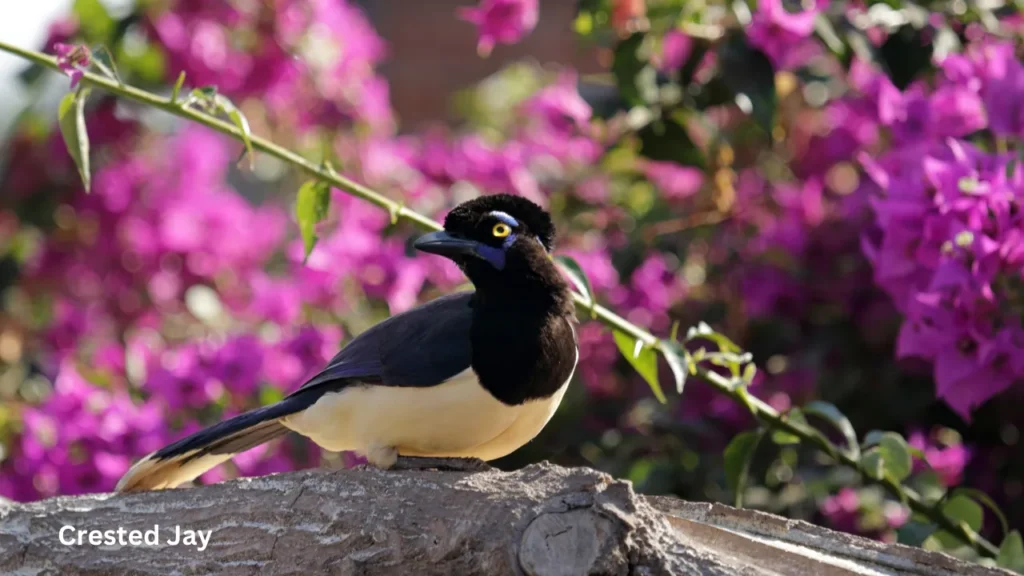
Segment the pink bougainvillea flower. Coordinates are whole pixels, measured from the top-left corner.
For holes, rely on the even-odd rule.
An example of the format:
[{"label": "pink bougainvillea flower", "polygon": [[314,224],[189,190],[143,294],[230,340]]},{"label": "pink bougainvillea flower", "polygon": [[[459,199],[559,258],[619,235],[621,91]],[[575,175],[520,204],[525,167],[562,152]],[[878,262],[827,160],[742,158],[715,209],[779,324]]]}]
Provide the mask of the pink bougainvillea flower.
[{"label": "pink bougainvillea flower", "polygon": [[84,69],[88,67],[91,57],[91,53],[88,47],[83,45],[76,45],[60,43],[54,43],[54,50],[57,56],[57,64],[61,71],[69,76],[71,80],[71,88],[75,88],[84,74]]},{"label": "pink bougainvillea flower", "polygon": [[538,0],[482,0],[477,7],[461,7],[457,13],[460,18],[478,26],[478,52],[485,56],[491,52],[496,44],[514,44],[531,32],[538,22],[539,12]]},{"label": "pink bougainvillea flower", "polygon": [[922,471],[930,467],[937,473],[942,484],[947,487],[959,486],[963,479],[963,473],[971,459],[972,455],[971,449],[959,442],[953,443],[944,443],[937,440],[942,436],[941,429],[936,428],[929,435],[919,430],[909,435],[908,442],[910,446],[923,452],[928,465],[915,458],[914,467],[915,471]]},{"label": "pink bougainvillea flower", "polygon": [[559,132],[568,133],[574,127],[583,127],[590,120],[592,113],[592,108],[580,95],[577,87],[578,79],[576,72],[562,72],[556,81],[539,91],[522,105],[523,112],[538,117],[547,123],[548,127]]},{"label": "pink bougainvillea flower", "polygon": [[763,51],[777,69],[781,69],[795,66],[802,57],[803,42],[813,33],[815,19],[819,10],[827,7],[828,1],[815,2],[815,8],[796,12],[788,11],[781,0],[765,0],[759,3],[748,30],[748,36],[752,44]]},{"label": "pink bougainvillea flower", "polygon": [[660,189],[667,199],[680,200],[690,197],[700,190],[704,182],[704,171],[694,167],[680,165],[673,162],[659,161],[648,161],[644,163],[643,170],[648,179]]},{"label": "pink bougainvillea flower", "polygon": [[845,486],[837,493],[826,498],[820,505],[820,511],[828,520],[830,525],[838,529],[850,532],[857,532],[860,506],[860,498],[856,490]]},{"label": "pink bougainvillea flower", "polygon": [[681,31],[673,29],[667,32],[663,37],[660,51],[655,57],[656,65],[660,71],[666,72],[671,74],[680,69],[690,56],[693,46],[693,41],[691,37]]}]

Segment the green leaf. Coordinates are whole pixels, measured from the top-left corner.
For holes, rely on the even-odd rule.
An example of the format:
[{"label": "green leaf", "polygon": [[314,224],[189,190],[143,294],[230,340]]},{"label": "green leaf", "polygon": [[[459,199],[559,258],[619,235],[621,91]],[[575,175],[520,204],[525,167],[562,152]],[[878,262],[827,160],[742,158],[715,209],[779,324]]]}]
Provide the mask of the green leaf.
[{"label": "green leaf", "polygon": [[640,155],[652,160],[674,162],[678,164],[704,169],[705,163],[703,152],[694,144],[687,131],[682,125],[672,119],[665,119],[650,123],[637,133],[640,140]]},{"label": "green leaf", "polygon": [[663,354],[673,374],[677,393],[682,394],[689,372],[689,363],[688,354],[678,343],[673,340],[661,340],[661,347]]},{"label": "green leaf", "polygon": [[938,474],[933,470],[925,470],[911,477],[909,482],[917,492],[923,502],[929,505],[933,505],[944,497],[947,491]]},{"label": "green leaf", "polygon": [[656,70],[650,65],[648,50],[645,44],[646,35],[642,33],[634,33],[616,46],[611,70],[616,82],[621,97],[631,106],[641,106],[657,99]]},{"label": "green leaf", "polygon": [[101,72],[109,78],[116,81],[120,85],[124,85],[117,68],[116,63],[109,49],[105,45],[101,45],[92,49],[92,62]]},{"label": "green leaf", "polygon": [[909,521],[896,530],[898,543],[910,546],[920,547],[928,537],[932,535],[936,530],[934,524],[923,522]]},{"label": "green leaf", "polygon": [[183,71],[181,71],[178,77],[172,90],[172,94],[170,99],[172,103],[176,103],[182,88],[183,88],[186,78],[186,73]]},{"label": "green leaf", "polygon": [[249,161],[249,167],[251,171],[254,167],[254,157],[253,148],[251,140],[251,132],[249,124],[243,113],[225,96],[218,94],[214,96],[217,107],[229,117],[241,133]]},{"label": "green leaf", "polygon": [[744,112],[750,114],[768,134],[772,133],[777,102],[777,95],[775,89],[775,72],[769,59],[764,53],[748,44],[746,36],[742,30],[734,30],[720,45],[718,51],[720,74],[725,84],[733,93],[737,103]]},{"label": "green leaf", "polygon": [[879,430],[871,430],[866,434],[863,442],[861,447],[865,449],[878,444],[879,443],[884,432]]},{"label": "green leaf", "polygon": [[954,494],[942,505],[942,512],[948,517],[956,522],[962,522],[967,525],[970,529],[976,532],[981,529],[983,522],[983,509],[981,505],[968,496],[961,494]]},{"label": "green leaf", "polygon": [[997,565],[1001,567],[1009,569],[1019,573],[1024,574],[1024,542],[1019,531],[1014,530],[1005,537],[1000,547],[997,559]]},{"label": "green leaf", "polygon": [[644,482],[650,475],[654,468],[654,461],[649,458],[641,458],[634,462],[631,466],[629,471],[626,475],[629,481],[638,486]]},{"label": "green leaf", "polygon": [[[887,432],[879,430],[870,430],[865,436],[864,440],[861,444],[861,449],[866,449],[870,447],[878,445]],[[911,455],[921,460],[930,468],[923,451],[912,446],[907,445],[907,449]]]},{"label": "green leaf", "polygon": [[977,489],[966,487],[958,487],[953,490],[953,495],[962,494],[971,498],[990,510],[996,516],[1000,523],[1003,534],[1008,534],[1010,530],[1008,521],[1005,515],[996,503],[992,499],[989,495],[982,491]]},{"label": "green leaf", "polygon": [[844,69],[848,71],[855,57],[867,62],[876,62],[880,59],[877,49],[871,40],[864,31],[854,26],[844,26],[840,32],[842,38],[850,49],[841,60]]},{"label": "green leaf", "polygon": [[756,376],[757,372],[757,368],[755,364],[751,362],[746,365],[743,370],[742,375],[743,382],[748,385],[752,383]]},{"label": "green leaf", "polygon": [[[982,506],[970,497],[964,494],[953,494],[942,504],[941,511],[954,523],[976,533],[980,531],[983,524],[984,514]],[[947,549],[955,549],[966,546],[960,537],[941,529],[933,537]]]},{"label": "green leaf", "polygon": [[90,192],[91,182],[89,151],[89,143],[84,116],[84,105],[90,90],[87,87],[65,95],[60,102],[58,113],[60,131],[64,140],[66,147],[78,170],[86,192]]},{"label": "green leaf", "polygon": [[908,445],[902,436],[894,432],[884,432],[880,438],[878,447],[884,460],[885,470],[893,476],[897,481],[901,481],[908,477],[912,470],[912,461]]},{"label": "green leaf", "polygon": [[734,376],[738,377],[742,374],[740,367],[752,361],[752,355],[749,353],[741,353],[716,351],[707,353],[707,359],[714,364],[720,366],[730,368]]},{"label": "green leaf", "polygon": [[692,94],[694,105],[697,110],[704,111],[710,108],[731,104],[735,102],[735,95],[720,75],[716,75],[703,84],[692,84],[687,91]]},{"label": "green leaf", "polygon": [[885,472],[885,461],[879,448],[873,447],[864,452],[861,456],[860,463],[866,475],[871,478],[878,480],[883,479]]},{"label": "green leaf", "polygon": [[707,39],[692,38],[690,53],[686,61],[682,65],[678,74],[678,79],[682,86],[687,86],[693,81],[693,77],[699,65],[704,59],[706,54],[710,47],[710,43]]},{"label": "green leaf", "polygon": [[912,456],[920,460],[929,468],[932,466],[928,462],[924,451],[908,444],[908,450]]},{"label": "green leaf", "polygon": [[660,386],[657,371],[657,356],[654,350],[643,345],[642,341],[635,339],[631,336],[618,330],[614,330],[614,339],[621,353],[650,386],[657,399],[664,404],[667,400]]},{"label": "green leaf", "polygon": [[116,25],[102,2],[98,0],[75,0],[72,9],[77,21],[80,32],[88,43],[107,42]]},{"label": "green leaf", "polygon": [[821,401],[814,401],[803,407],[805,413],[814,415],[826,420],[836,428],[845,438],[851,458],[859,459],[860,455],[860,450],[857,439],[856,433],[849,419],[833,404]]},{"label": "green leaf", "polygon": [[748,362],[753,358],[749,354],[743,353],[741,348],[725,335],[717,332],[704,322],[700,322],[696,327],[692,327],[688,330],[686,340],[691,340],[697,338],[704,338],[710,340],[716,344],[721,352],[741,355],[735,359],[743,363]]},{"label": "green leaf", "polygon": [[595,297],[588,277],[585,272],[576,260],[571,257],[562,255],[558,255],[553,258],[561,265],[580,293],[587,300],[587,307],[591,310],[592,316],[594,313]]},{"label": "green leaf", "polygon": [[724,455],[724,467],[727,485],[735,495],[735,507],[742,508],[742,500],[747,481],[750,464],[758,446],[765,432],[759,430],[742,432],[734,437],[725,448]]},{"label": "green leaf", "polygon": [[924,30],[915,28],[912,24],[905,24],[888,35],[886,40],[879,49],[879,55],[885,69],[896,88],[902,91],[918,76],[930,67],[934,48],[933,43],[926,39]]},{"label": "green leaf", "polygon": [[[801,440],[799,436],[785,430],[775,430],[772,435],[772,441],[777,444],[782,445],[788,445],[799,444]],[[795,424],[806,424],[806,420],[802,412],[799,408],[793,408],[785,414],[785,420]]]},{"label": "green leaf", "polygon": [[284,394],[280,389],[273,386],[262,386],[259,392],[259,401],[261,405],[268,405],[276,403],[284,398]]},{"label": "green leaf", "polygon": [[772,440],[775,444],[782,445],[794,445],[800,443],[800,437],[784,430],[777,430],[772,433]]},{"label": "green leaf", "polygon": [[839,37],[833,25],[827,16],[819,13],[815,19],[815,33],[826,47],[841,61],[845,60],[848,52],[847,47]]},{"label": "green leaf", "polygon": [[330,188],[327,183],[316,180],[310,180],[303,184],[298,191],[296,205],[296,215],[304,245],[304,263],[308,258],[318,239],[315,229],[316,225],[326,217],[330,202]]},{"label": "green leaf", "polygon": [[200,101],[205,105],[209,105],[213,103],[218,93],[217,86],[209,85],[199,87],[192,89],[191,96]]}]

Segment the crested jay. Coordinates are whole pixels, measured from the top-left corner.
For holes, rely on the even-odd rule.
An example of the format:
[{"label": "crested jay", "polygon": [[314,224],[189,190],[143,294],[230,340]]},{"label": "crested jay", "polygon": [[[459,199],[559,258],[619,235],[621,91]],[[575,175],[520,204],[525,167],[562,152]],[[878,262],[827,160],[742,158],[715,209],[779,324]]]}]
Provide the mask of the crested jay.
[{"label": "crested jay", "polygon": [[123,492],[174,487],[191,480],[237,454],[294,431],[330,451],[353,451],[363,454],[371,464],[384,469],[394,466],[399,456],[492,460],[509,454],[534,438],[554,414],[567,388],[578,359],[574,309],[569,286],[549,257],[554,243],[554,227],[547,212],[523,197],[489,194],[460,204],[447,214],[442,231],[427,234],[414,241],[415,249],[452,259],[473,283],[475,290],[441,297],[382,321],[354,338],[317,374],[279,402],[244,413],[190,435],[141,459],[122,477],[115,490]]}]

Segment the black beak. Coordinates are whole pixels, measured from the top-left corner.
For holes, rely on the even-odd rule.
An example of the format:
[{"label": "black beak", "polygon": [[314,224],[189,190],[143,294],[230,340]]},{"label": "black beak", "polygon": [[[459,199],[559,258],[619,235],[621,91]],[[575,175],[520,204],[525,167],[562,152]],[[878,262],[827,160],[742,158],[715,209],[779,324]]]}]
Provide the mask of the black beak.
[{"label": "black beak", "polygon": [[436,231],[438,232],[429,233],[417,239],[413,245],[416,249],[424,252],[436,254],[452,258],[459,256],[472,255],[476,255],[476,250],[479,244],[474,241],[455,237],[444,231]]}]

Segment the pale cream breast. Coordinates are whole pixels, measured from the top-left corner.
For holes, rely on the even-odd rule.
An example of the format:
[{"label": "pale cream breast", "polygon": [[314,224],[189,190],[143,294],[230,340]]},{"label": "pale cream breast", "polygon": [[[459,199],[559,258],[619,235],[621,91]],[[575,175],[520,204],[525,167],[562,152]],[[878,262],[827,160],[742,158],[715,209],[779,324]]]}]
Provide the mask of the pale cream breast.
[{"label": "pale cream breast", "polygon": [[555,413],[568,386],[568,381],[555,394],[548,398],[528,402],[521,406],[518,417],[509,427],[492,439],[461,453],[449,455],[455,457],[475,457],[487,461],[502,457],[513,452],[527,443],[537,436]]},{"label": "pale cream breast", "polygon": [[333,451],[356,451],[364,454],[372,448],[394,447],[400,455],[443,457],[475,457],[489,461],[509,454],[534,438],[548,422],[557,409],[572,377],[551,397],[513,406],[501,403],[480,385],[474,372],[468,369],[444,383],[430,387],[351,386],[339,392],[326,394],[307,409],[281,420],[285,426],[310,438],[321,447]]},{"label": "pale cream breast", "polygon": [[535,438],[546,425],[557,410],[573,376],[578,357],[577,349],[573,368],[565,382],[552,397],[530,401],[520,406],[520,410],[515,422],[500,434],[488,441],[474,447],[465,454],[455,454],[451,456],[475,457],[486,461],[500,458],[513,452]]},{"label": "pale cream breast", "polygon": [[396,447],[402,455],[443,455],[463,451],[497,436],[516,421],[521,407],[508,406],[498,401],[480,385],[470,368],[455,377],[437,386],[423,387],[352,386],[339,392],[326,394],[308,409],[282,420],[285,426],[310,438],[323,448],[334,451],[352,450],[365,453],[370,447]]}]

